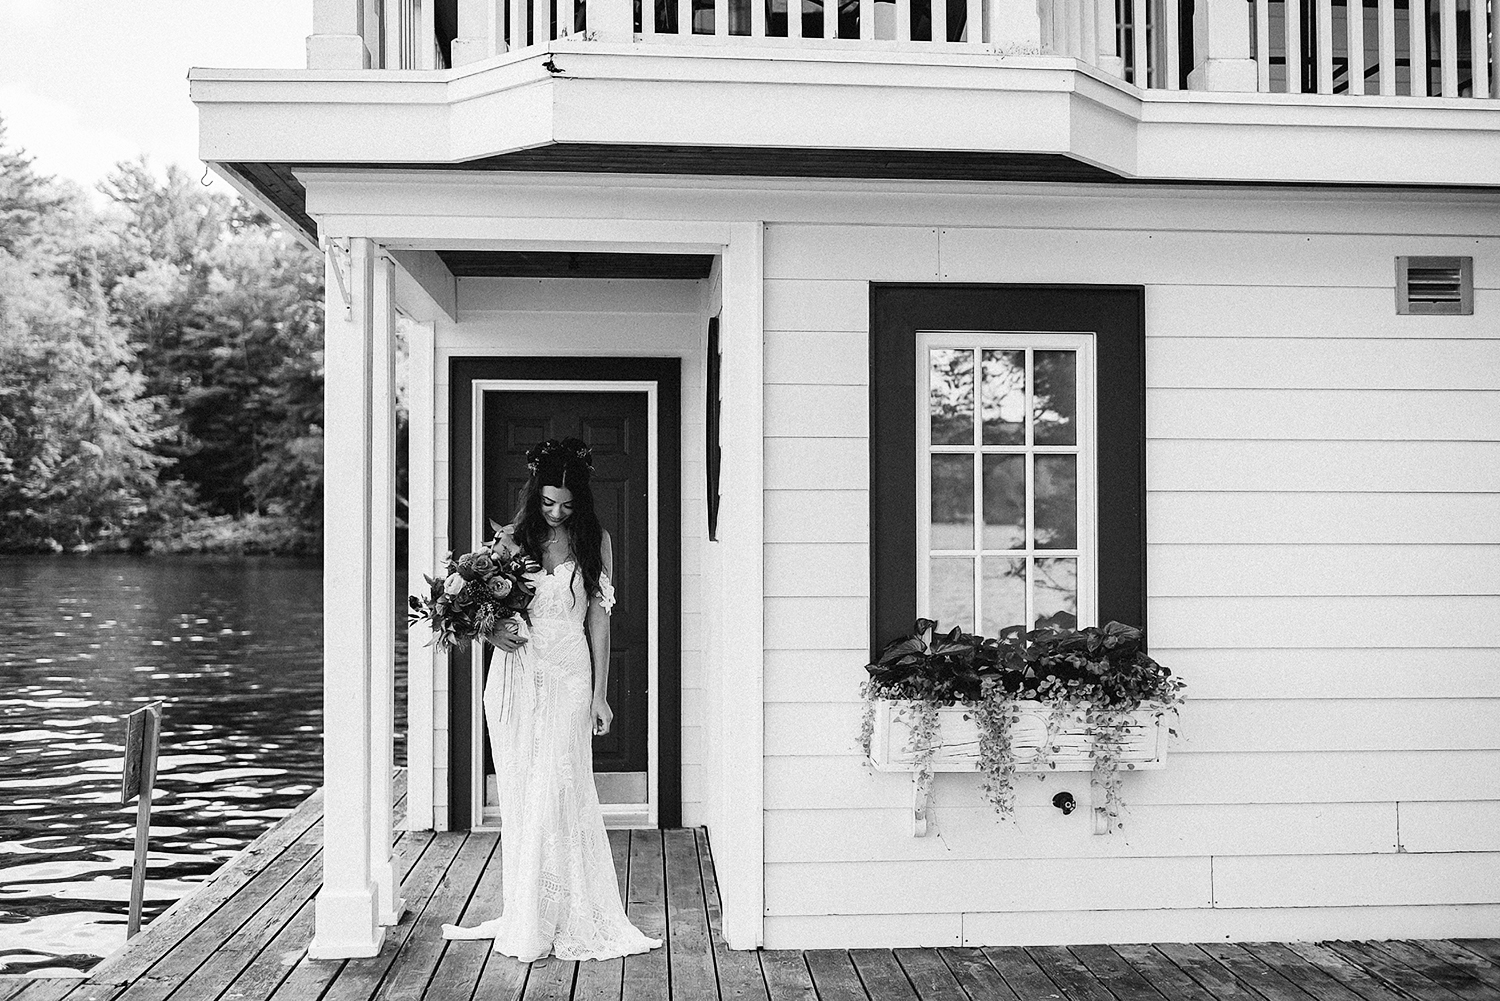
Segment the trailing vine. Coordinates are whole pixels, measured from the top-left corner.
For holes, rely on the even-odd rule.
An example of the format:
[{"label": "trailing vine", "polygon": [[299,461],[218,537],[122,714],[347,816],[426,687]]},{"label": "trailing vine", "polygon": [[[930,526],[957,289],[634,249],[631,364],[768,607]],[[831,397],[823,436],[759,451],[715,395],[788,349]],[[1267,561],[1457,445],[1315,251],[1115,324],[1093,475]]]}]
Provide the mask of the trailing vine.
[{"label": "trailing vine", "polygon": [[982,778],[981,786],[988,799],[1003,819],[1014,820],[1016,761],[1012,739],[1012,725],[1018,718],[1015,701],[1002,696],[993,696],[980,701],[973,709],[979,732],[979,765]]}]

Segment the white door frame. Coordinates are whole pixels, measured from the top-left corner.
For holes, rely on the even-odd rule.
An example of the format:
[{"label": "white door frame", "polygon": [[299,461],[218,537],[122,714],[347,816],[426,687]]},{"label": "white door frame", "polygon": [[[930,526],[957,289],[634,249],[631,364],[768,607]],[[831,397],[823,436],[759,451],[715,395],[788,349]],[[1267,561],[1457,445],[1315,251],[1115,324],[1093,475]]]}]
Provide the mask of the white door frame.
[{"label": "white door frame", "polygon": [[[603,806],[607,826],[656,828],[659,821],[659,629],[660,625],[658,564],[659,552],[659,386],[657,380],[475,379],[471,385],[471,538],[473,546],[489,536],[484,504],[484,392],[596,392],[645,393],[647,406],[647,511],[648,517],[647,604],[648,736],[647,761],[648,795],[646,804],[610,804]],[[471,680],[470,814],[472,830],[498,829],[498,820],[485,816],[483,677],[482,644],[476,643],[470,649]]]}]

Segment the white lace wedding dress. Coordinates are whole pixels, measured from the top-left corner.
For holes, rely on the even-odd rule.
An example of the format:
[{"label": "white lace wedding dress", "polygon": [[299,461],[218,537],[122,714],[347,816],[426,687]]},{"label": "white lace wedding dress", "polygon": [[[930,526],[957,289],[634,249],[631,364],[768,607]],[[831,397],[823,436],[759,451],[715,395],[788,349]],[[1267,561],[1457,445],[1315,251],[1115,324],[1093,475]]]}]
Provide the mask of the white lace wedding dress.
[{"label": "white lace wedding dress", "polygon": [[[494,938],[493,950],[528,962],[552,954],[563,960],[604,959],[645,952],[663,943],[640,932],[625,916],[592,772],[592,664],[584,627],[588,604],[583,577],[567,559],[550,573],[537,574],[528,641],[516,654],[496,653],[483,699],[497,773],[501,816],[502,916],[471,928],[443,925],[445,938]],[[601,603],[607,613],[615,602],[608,574],[600,577]]]}]

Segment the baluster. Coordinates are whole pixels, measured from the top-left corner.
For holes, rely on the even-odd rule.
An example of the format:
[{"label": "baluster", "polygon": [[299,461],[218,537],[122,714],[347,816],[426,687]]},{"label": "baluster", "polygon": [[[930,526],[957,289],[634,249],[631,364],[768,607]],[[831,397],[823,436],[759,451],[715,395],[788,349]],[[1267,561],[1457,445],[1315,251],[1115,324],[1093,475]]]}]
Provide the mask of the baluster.
[{"label": "baluster", "polygon": [[859,0],[858,13],[858,25],[859,39],[863,42],[876,38],[875,27],[875,21],[874,0]]},{"label": "baluster", "polygon": [[1458,97],[1457,19],[1456,0],[1440,0],[1440,68],[1441,92],[1444,97]]},{"label": "baluster", "polygon": [[729,33],[729,0],[714,0],[714,35],[719,38],[727,37]]},{"label": "baluster", "polygon": [[1165,79],[1160,84],[1167,90],[1180,90],[1180,20],[1178,0],[1163,0],[1162,5],[1163,9],[1165,58],[1163,63]]},{"label": "baluster", "polygon": [[1425,0],[1410,0],[1409,15],[1410,77],[1410,96],[1427,96],[1428,86],[1427,25]]},{"label": "baluster", "polygon": [[1286,10],[1285,36],[1286,44],[1286,75],[1287,93],[1302,93],[1302,61],[1300,27],[1302,7],[1301,0],[1286,0],[1285,6]]},{"label": "baluster", "polygon": [[[1270,60],[1269,0],[1255,0],[1256,36],[1256,56],[1259,92],[1271,92]],[[1394,0],[1384,0],[1385,2],[1393,4]]]},{"label": "baluster", "polygon": [[1333,90],[1333,50],[1332,5],[1331,0],[1316,0],[1315,14],[1316,22],[1317,92],[1323,94],[1331,94]]},{"label": "baluster", "polygon": [[1132,8],[1132,38],[1133,82],[1138,88],[1145,89],[1150,86],[1150,79],[1147,52],[1147,0],[1131,0]]},{"label": "baluster", "polygon": [[750,0],[751,28],[751,38],[762,39],[768,36],[767,27],[766,6],[767,0]]},{"label": "baluster", "polygon": [[838,38],[838,0],[823,0],[822,23],[822,38],[827,39]]},{"label": "baluster", "polygon": [[1365,44],[1363,0],[1346,0],[1346,6],[1348,65],[1348,93],[1358,95],[1365,94]]},{"label": "baluster", "polygon": [[1486,0],[1469,0],[1470,11],[1471,89],[1471,96],[1478,98],[1489,96],[1489,78],[1485,40],[1487,36]]},{"label": "baluster", "polygon": [[1100,69],[1118,78],[1123,79],[1123,60],[1120,55],[1115,4],[1115,0],[1094,0],[1094,22],[1098,53],[1098,65]]},{"label": "baluster", "polygon": [[1096,26],[1097,18],[1093,5],[1096,0],[1078,0],[1075,12],[1079,42],[1079,51],[1084,62],[1091,66],[1097,65],[1098,57],[1098,44],[1096,36]]},{"label": "baluster", "polygon": [[787,19],[787,38],[792,39],[801,39],[803,35],[802,0],[785,0]]},{"label": "baluster", "polygon": [[896,11],[895,39],[899,46],[911,42],[911,0],[896,0]]},{"label": "baluster", "polygon": [[1496,2],[1494,12],[1494,26],[1491,38],[1491,55],[1494,71],[1491,75],[1491,87],[1490,96],[1500,99],[1500,2]]},{"label": "baluster", "polygon": [[930,10],[931,42],[942,43],[947,41],[947,7],[946,0],[930,0]]},{"label": "baluster", "polygon": [[677,0],[677,40],[690,40],[693,33],[693,7],[692,0]]},{"label": "baluster", "polygon": [[1058,52],[1056,42],[1054,8],[1056,0],[1042,0],[1038,4],[1038,24],[1040,41],[1043,52],[1054,54]]},{"label": "baluster", "polygon": [[967,10],[964,39],[970,46],[979,46],[985,44],[983,17],[984,19],[983,0],[967,0]]},{"label": "baluster", "polygon": [[1396,94],[1396,37],[1394,0],[1377,0],[1377,29],[1379,56],[1379,93],[1384,96],[1392,96]]}]

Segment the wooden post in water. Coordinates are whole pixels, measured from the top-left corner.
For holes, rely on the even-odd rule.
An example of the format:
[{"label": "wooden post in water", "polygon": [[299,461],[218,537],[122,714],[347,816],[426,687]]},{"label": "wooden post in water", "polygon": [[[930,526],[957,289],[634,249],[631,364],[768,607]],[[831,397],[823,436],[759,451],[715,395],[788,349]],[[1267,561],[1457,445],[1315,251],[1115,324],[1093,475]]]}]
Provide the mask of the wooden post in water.
[{"label": "wooden post in water", "polygon": [[132,796],[138,796],[136,833],[127,929],[127,940],[135,935],[140,927],[147,859],[151,805],[158,749],[162,703],[157,701],[130,713],[126,718],[125,753],[122,782],[121,803],[126,806]]}]

